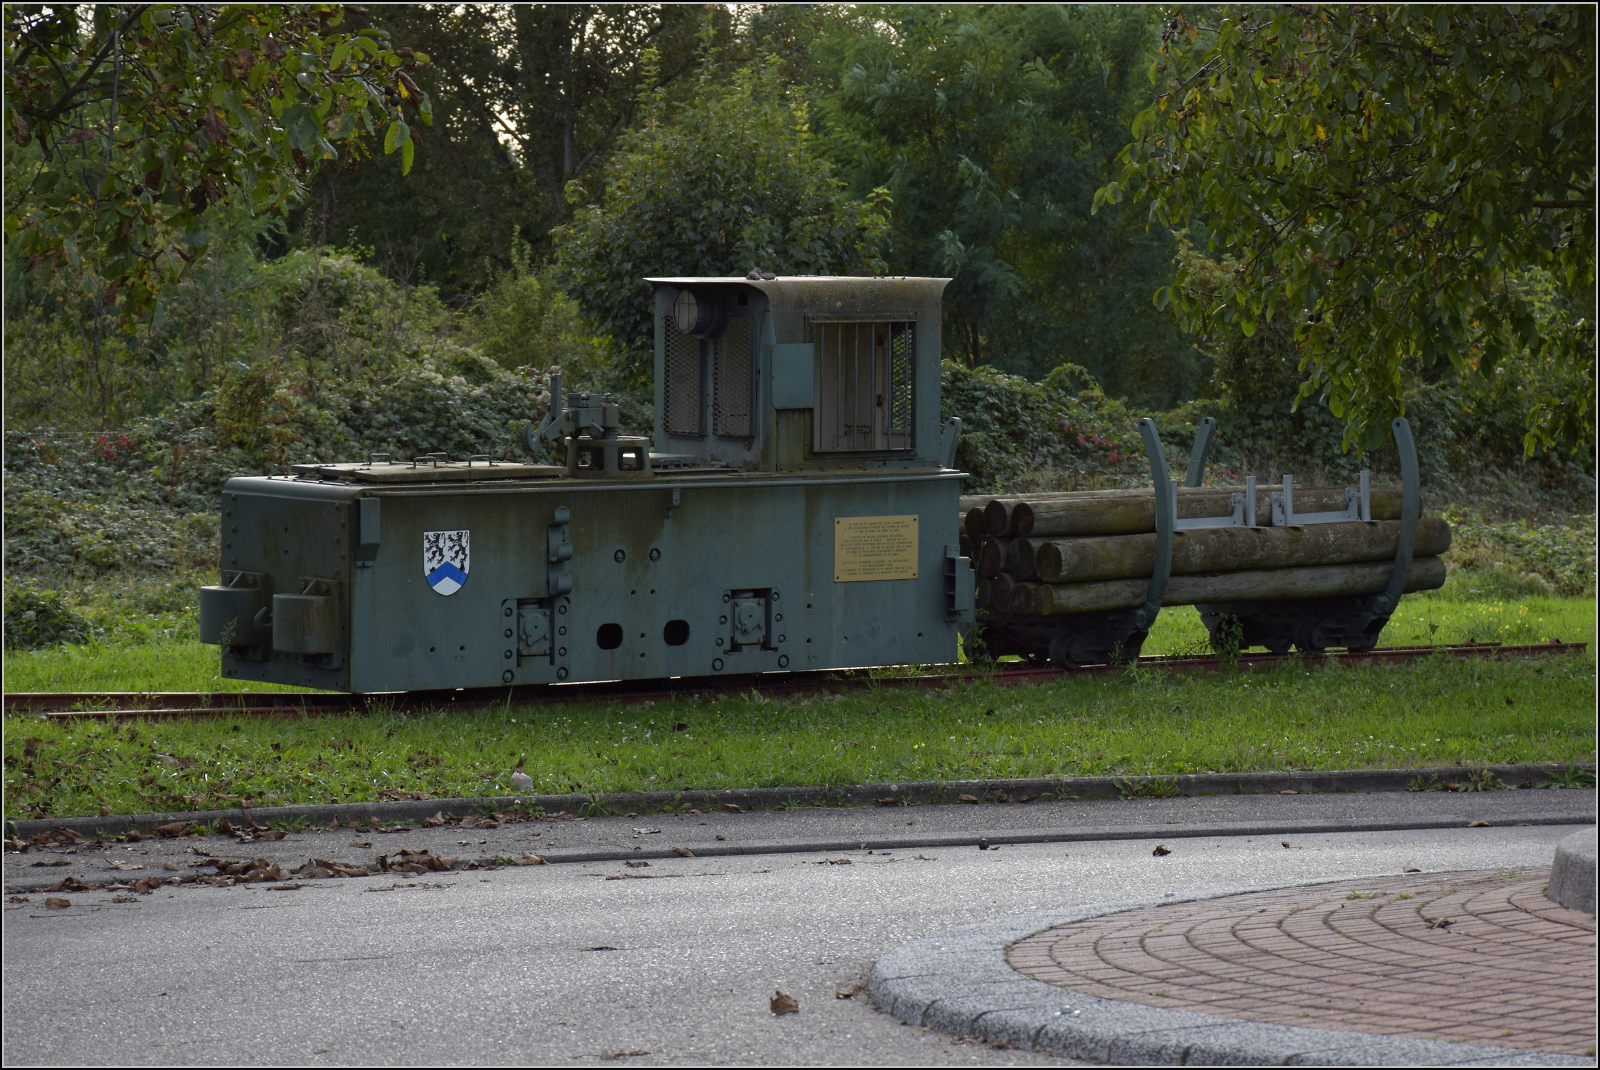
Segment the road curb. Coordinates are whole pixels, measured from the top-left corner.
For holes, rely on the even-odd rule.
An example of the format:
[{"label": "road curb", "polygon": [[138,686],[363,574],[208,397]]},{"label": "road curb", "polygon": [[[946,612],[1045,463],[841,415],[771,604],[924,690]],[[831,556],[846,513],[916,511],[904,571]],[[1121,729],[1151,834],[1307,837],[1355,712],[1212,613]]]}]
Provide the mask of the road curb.
[{"label": "road curb", "polygon": [[[459,816],[538,807],[545,813],[566,812],[590,817],[699,809],[715,811],[731,807],[756,810],[862,806],[953,804],[967,796],[982,806],[1046,798],[1057,801],[1171,796],[1398,792],[1416,789],[1443,790],[1443,783],[1465,783],[1474,775],[1489,775],[1508,787],[1566,774],[1568,766],[1527,764],[1413,769],[1284,772],[1112,777],[1073,777],[912,782],[838,787],[799,787],[539,795],[314,804],[102,816],[52,818],[6,818],[6,834],[28,837],[58,827],[89,835],[152,828],[182,820],[210,826],[223,819],[239,825],[245,821],[326,824],[337,818],[341,824],[422,820],[437,813]],[[1576,767],[1593,773],[1592,763]]]},{"label": "road curb", "polygon": [[1131,1065],[1381,1065],[1594,1066],[1594,1060],[1516,1049],[1389,1037],[1338,1030],[1269,1025],[1213,1015],[1153,1007],[1083,995],[1021,975],[1004,958],[1008,946],[1046,929],[1130,910],[1292,887],[1309,887],[1338,881],[1314,881],[1296,885],[1231,888],[1199,896],[1136,901],[1036,912],[955,928],[891,951],[874,964],[866,988],[879,1007],[908,1023],[1075,1059]]},{"label": "road curb", "polygon": [[[1473,819],[1463,815],[1434,816],[1388,819],[1307,819],[1278,822],[1215,822],[1206,824],[1097,826],[1026,830],[974,830],[948,834],[902,833],[870,836],[751,841],[683,841],[654,846],[543,849],[536,855],[546,864],[596,863],[641,860],[679,860],[679,847],[690,851],[690,857],[706,858],[791,853],[839,854],[866,850],[882,852],[972,847],[984,842],[991,851],[1007,845],[1047,843],[1077,843],[1123,840],[1157,840],[1173,843],[1189,838],[1263,836],[1464,828],[1595,824],[1596,814],[1592,811],[1556,811],[1502,815],[1492,820]],[[58,876],[35,878],[15,876],[6,881],[7,888],[23,892],[45,890]],[[485,867],[504,863],[497,856],[480,856],[475,859],[461,858],[461,865],[473,861]]]}]

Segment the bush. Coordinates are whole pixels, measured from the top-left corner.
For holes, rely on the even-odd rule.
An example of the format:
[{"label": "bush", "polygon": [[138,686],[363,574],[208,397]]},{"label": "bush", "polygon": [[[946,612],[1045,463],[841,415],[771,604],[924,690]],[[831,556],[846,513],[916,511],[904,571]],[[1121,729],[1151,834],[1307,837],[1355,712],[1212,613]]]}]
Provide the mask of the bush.
[{"label": "bush", "polygon": [[82,643],[90,637],[90,624],[61,592],[43,587],[32,581],[7,578],[4,588],[4,645],[6,649],[33,650],[68,643]]},{"label": "bush", "polygon": [[1596,592],[1596,531],[1593,517],[1573,517],[1569,523],[1538,523],[1523,519],[1497,523],[1483,520],[1481,515],[1449,510],[1445,515],[1452,525],[1452,547],[1446,558],[1452,573],[1466,573],[1455,578],[1473,592],[1509,598],[1538,594],[1593,598]]},{"label": "bush", "polygon": [[1087,371],[1072,364],[1061,365],[1040,383],[985,367],[971,368],[946,360],[941,367],[942,418],[957,417],[964,421],[956,464],[973,475],[966,488],[972,494],[1000,488],[1037,490],[1118,485],[1149,476],[1137,429],[1137,416],[1120,400],[1107,398]]}]

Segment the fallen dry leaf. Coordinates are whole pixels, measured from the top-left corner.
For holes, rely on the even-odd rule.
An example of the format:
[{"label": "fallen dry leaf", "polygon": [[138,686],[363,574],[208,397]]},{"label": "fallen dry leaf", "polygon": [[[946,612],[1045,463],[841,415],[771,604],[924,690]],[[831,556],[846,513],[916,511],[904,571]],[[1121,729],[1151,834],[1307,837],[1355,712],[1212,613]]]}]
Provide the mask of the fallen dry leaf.
[{"label": "fallen dry leaf", "polygon": [[521,862],[525,865],[548,864],[548,860],[544,856],[525,852],[521,855]]},{"label": "fallen dry leaf", "polygon": [[228,819],[224,818],[218,821],[216,825],[217,832],[223,835],[231,835],[234,829],[231,823]]},{"label": "fallen dry leaf", "polygon": [[783,1015],[797,1013],[799,1009],[798,1001],[793,997],[776,989],[774,995],[770,1001],[771,1012],[775,1015]]},{"label": "fallen dry leaf", "polygon": [[1042,797],[1043,793],[1037,793],[1017,800],[1018,803],[1030,803]]},{"label": "fallen dry leaf", "polygon": [[111,860],[107,863],[112,868],[123,871],[136,870],[142,870],[145,866],[116,860]]},{"label": "fallen dry leaf", "polygon": [[1171,851],[1163,845],[1157,845],[1152,852],[1152,855],[1158,857],[1165,856],[1171,853]]},{"label": "fallen dry leaf", "polygon": [[986,1038],[981,1035],[958,1035],[953,1037],[950,1042],[953,1045],[980,1045],[984,1043]]},{"label": "fallen dry leaf", "polygon": [[602,1051],[599,1057],[604,1060],[614,1060],[629,1057],[648,1055],[654,1053],[654,1049],[637,1049],[613,1050]]},{"label": "fallen dry leaf", "polygon": [[1290,841],[1282,841],[1281,843],[1282,847],[1286,848],[1286,849],[1291,847]]},{"label": "fallen dry leaf", "polygon": [[885,797],[877,800],[877,804],[881,806],[899,806],[904,804],[901,799],[893,797]]},{"label": "fallen dry leaf", "polygon": [[46,899],[46,907],[50,910],[68,909],[71,905],[70,900],[62,897],[51,896]]},{"label": "fallen dry leaf", "polygon": [[279,841],[284,839],[287,835],[286,831],[282,830],[263,829],[255,833],[255,838],[271,841]]},{"label": "fallen dry leaf", "polygon": [[643,835],[650,834],[657,834],[662,832],[662,829],[658,828],[635,828],[631,830],[637,834]]},{"label": "fallen dry leaf", "polygon": [[111,902],[115,903],[124,904],[131,903],[138,904],[140,901],[137,895],[117,895],[112,898]]},{"label": "fallen dry leaf", "polygon": [[624,865],[629,868],[644,868],[649,867],[650,863],[646,861],[641,860],[639,861],[628,861],[624,862]]},{"label": "fallen dry leaf", "polygon": [[1420,872],[1420,869],[1417,867],[1404,867],[1403,870],[1404,873],[1415,873]]},{"label": "fallen dry leaf", "polygon": [[1284,790],[1279,792],[1280,794],[1291,795],[1296,795],[1300,793],[1296,790]]},{"label": "fallen dry leaf", "polygon": [[862,991],[864,987],[861,983],[855,983],[845,988],[837,989],[835,993],[836,999],[851,999],[855,995]]},{"label": "fallen dry leaf", "polygon": [[422,824],[431,827],[438,827],[444,825],[446,822],[441,810],[431,817],[423,819]]},{"label": "fallen dry leaf", "polygon": [[609,945],[594,945],[592,946],[585,946],[577,949],[581,951],[590,952],[618,951],[623,949],[618,947]]},{"label": "fallen dry leaf", "polygon": [[175,863],[171,862],[163,862],[163,868],[168,871],[177,872],[181,871],[182,867]]},{"label": "fallen dry leaf", "polygon": [[980,838],[977,843],[977,848],[981,851],[989,850],[990,846],[987,840],[983,838]]},{"label": "fallen dry leaf", "polygon": [[676,854],[683,857],[696,857],[694,853],[689,849],[681,846],[673,848]]},{"label": "fallen dry leaf", "polygon": [[968,794],[960,794],[958,797],[959,801],[966,803],[978,803],[979,799],[975,796]]},{"label": "fallen dry leaf", "polygon": [[193,822],[179,821],[157,827],[153,831],[164,837],[175,837],[183,835],[193,826]]},{"label": "fallen dry leaf", "polygon": [[723,808],[731,812],[738,813],[744,812],[743,808],[737,804],[733,803],[723,803]]},{"label": "fallen dry leaf", "polygon": [[1007,1038],[1000,1041],[989,1045],[992,1050],[1009,1050],[1015,1047]]},{"label": "fallen dry leaf", "polygon": [[1467,828],[1474,828],[1491,827],[1489,822],[1481,820],[1475,820],[1468,823]]},{"label": "fallen dry leaf", "polygon": [[353,839],[349,842],[349,846],[359,848],[370,848],[372,845],[371,841],[361,841],[357,839]]},{"label": "fallen dry leaf", "polygon": [[1447,918],[1428,919],[1424,918],[1428,923],[1428,928],[1433,929],[1440,929],[1445,928],[1453,924],[1453,919]]}]

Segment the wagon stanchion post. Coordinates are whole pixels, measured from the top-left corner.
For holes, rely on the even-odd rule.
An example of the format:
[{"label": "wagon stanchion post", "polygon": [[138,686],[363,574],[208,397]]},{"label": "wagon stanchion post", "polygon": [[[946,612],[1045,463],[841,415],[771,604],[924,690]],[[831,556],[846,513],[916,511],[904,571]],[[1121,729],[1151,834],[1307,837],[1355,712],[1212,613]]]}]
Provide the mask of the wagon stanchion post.
[{"label": "wagon stanchion post", "polygon": [[1400,535],[1392,572],[1385,590],[1374,603],[1371,618],[1389,617],[1397,607],[1404,591],[1412,560],[1415,537],[1420,517],[1420,485],[1414,441],[1409,422],[1404,418],[1396,418],[1391,425],[1400,462],[1402,485],[1402,509]]},{"label": "wagon stanchion post", "polygon": [[1154,421],[1147,417],[1140,420],[1139,429],[1150,466],[1155,497],[1156,550],[1149,591],[1145,605],[1135,615],[1135,629],[1147,635],[1158,616],[1171,571],[1176,512],[1176,491]]},{"label": "wagon stanchion post", "polygon": [[1191,488],[1202,487],[1204,471],[1217,422],[1214,417],[1204,417],[1197,429],[1194,446],[1191,453],[1184,486]]}]

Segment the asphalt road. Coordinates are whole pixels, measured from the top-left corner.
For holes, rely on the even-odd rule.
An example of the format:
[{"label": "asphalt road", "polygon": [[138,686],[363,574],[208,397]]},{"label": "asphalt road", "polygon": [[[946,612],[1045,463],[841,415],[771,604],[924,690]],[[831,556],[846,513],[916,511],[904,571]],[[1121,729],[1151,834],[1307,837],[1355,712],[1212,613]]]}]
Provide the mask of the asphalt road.
[{"label": "asphalt road", "polygon": [[[992,1050],[900,1024],[859,997],[840,1001],[834,990],[862,981],[875,958],[895,946],[953,925],[1046,907],[1400,872],[1547,866],[1568,824],[1166,840],[1172,854],[1153,857],[1154,839],[819,854],[791,853],[655,860],[641,868],[614,861],[377,878],[309,881],[294,891],[186,886],[115,904],[112,892],[69,893],[70,909],[47,911],[38,892],[4,913],[4,1061],[7,1065],[260,1062],[309,1064],[551,1062],[890,1064],[902,1063],[1018,1065],[1050,1061],[1031,1053]],[[1544,796],[1543,809],[1594,809],[1592,792],[1523,792],[1495,797]],[[928,808],[888,816],[933,825],[980,808]],[[1440,796],[1386,797],[1388,811],[1436,812]],[[800,1013],[775,1018],[767,1007],[775,987],[798,998]]]}]

